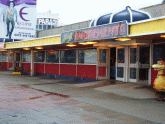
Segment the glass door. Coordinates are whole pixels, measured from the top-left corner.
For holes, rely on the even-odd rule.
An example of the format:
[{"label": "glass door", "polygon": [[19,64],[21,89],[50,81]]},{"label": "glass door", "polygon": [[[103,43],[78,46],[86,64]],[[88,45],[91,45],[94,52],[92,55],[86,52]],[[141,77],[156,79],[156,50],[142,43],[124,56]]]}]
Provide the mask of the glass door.
[{"label": "glass door", "polygon": [[126,67],[125,60],[125,48],[117,48],[116,51],[117,49],[117,53],[116,68],[116,80],[123,81],[124,81],[125,73],[124,74],[125,70],[125,65]]},{"label": "glass door", "polygon": [[98,54],[97,59],[97,64],[98,68],[97,69],[97,75],[98,79],[109,79],[110,73],[109,69],[110,71],[110,60],[109,62],[110,58],[110,49],[108,48],[98,48],[97,51],[97,56]]},{"label": "glass door", "polygon": [[16,52],[15,55],[15,66],[17,68],[15,68],[17,72],[19,70],[21,58],[21,52]]},{"label": "glass door", "polygon": [[129,82],[137,82],[137,62],[138,64],[137,58],[138,54],[137,56],[137,47],[130,47],[129,50]]}]

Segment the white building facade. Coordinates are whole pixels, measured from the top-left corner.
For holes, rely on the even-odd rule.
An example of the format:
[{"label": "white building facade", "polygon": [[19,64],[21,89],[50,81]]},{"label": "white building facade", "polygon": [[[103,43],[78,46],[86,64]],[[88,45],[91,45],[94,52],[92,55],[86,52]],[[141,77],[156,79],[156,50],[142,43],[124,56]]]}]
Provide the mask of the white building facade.
[{"label": "white building facade", "polygon": [[51,29],[57,27],[58,27],[59,18],[59,14],[55,13],[57,14],[51,13],[50,9],[49,11],[42,13],[38,13],[37,16],[36,31],[46,30],[47,29]]}]

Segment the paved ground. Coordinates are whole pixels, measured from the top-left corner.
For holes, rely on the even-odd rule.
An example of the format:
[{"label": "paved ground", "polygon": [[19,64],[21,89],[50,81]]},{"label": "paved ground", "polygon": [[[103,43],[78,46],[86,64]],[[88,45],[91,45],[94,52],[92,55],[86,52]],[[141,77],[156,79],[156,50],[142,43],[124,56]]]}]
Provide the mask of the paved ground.
[{"label": "paved ground", "polygon": [[165,123],[165,103],[156,101],[153,99],[156,97],[151,87],[129,83],[121,84],[121,82],[116,83],[112,81],[102,81],[87,83],[78,83],[64,80],[50,79],[42,77],[31,77],[24,75],[11,75],[11,72],[4,71],[0,71],[0,102],[1,100],[0,109],[0,124],[54,124],[92,124],[90,123],[99,124],[109,124],[113,123],[118,124],[122,123],[139,124],[148,124]]}]

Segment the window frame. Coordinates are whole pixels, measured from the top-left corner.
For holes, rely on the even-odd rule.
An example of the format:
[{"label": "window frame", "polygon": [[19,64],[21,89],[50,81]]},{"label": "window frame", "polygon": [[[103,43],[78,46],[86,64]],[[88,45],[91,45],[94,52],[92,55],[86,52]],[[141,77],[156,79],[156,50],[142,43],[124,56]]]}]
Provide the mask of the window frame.
[{"label": "window frame", "polygon": [[[77,64],[82,65],[97,65],[97,48],[82,48],[84,49],[80,48],[82,49],[76,49],[78,50],[77,54],[78,53],[77,57],[78,61],[77,59]],[[79,50],[90,50],[91,49],[95,49],[96,51],[96,63],[79,63]]]},{"label": "window frame", "polygon": [[[60,50],[45,50],[45,63],[50,64],[59,64],[60,62]],[[49,51],[58,51],[58,63],[54,62],[47,62],[47,52]]]},{"label": "window frame", "polygon": [[[77,64],[77,49],[66,49],[68,50],[63,49],[61,50],[60,51],[60,64]],[[61,63],[61,51],[68,51],[69,50],[75,50],[75,55],[76,53],[75,58],[75,63]]]},{"label": "window frame", "polygon": [[45,54],[46,54],[45,50],[33,50],[39,52],[44,52],[44,58],[43,56],[44,60],[43,62],[36,62],[35,59],[35,51],[34,54],[34,63],[46,63],[45,60],[46,59]]},{"label": "window frame", "polygon": [[1,52],[1,54],[5,53],[5,57],[4,61],[1,61],[0,59],[0,62],[8,62],[6,55],[7,54],[8,56],[8,52]]},{"label": "window frame", "polygon": [[[22,51],[22,55],[21,62],[26,63],[31,63],[31,51],[26,51]],[[30,61],[24,61],[24,53],[28,53],[29,52],[30,54]]]}]

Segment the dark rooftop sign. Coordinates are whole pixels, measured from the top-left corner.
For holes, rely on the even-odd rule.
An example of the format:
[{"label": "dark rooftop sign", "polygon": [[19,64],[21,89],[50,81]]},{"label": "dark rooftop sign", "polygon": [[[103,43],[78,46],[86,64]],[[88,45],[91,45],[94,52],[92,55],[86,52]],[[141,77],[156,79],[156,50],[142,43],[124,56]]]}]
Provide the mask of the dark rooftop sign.
[{"label": "dark rooftop sign", "polygon": [[61,43],[71,43],[85,41],[97,40],[106,39],[110,39],[115,38],[124,37],[128,35],[128,26],[126,21],[122,21],[124,22],[121,22],[110,24],[100,26],[84,29],[78,30],[67,32],[62,33],[61,38]]}]

